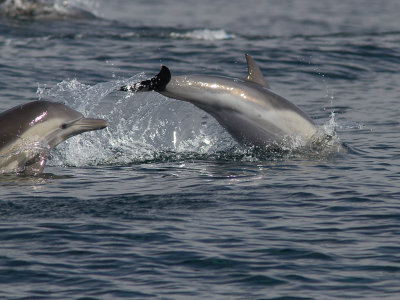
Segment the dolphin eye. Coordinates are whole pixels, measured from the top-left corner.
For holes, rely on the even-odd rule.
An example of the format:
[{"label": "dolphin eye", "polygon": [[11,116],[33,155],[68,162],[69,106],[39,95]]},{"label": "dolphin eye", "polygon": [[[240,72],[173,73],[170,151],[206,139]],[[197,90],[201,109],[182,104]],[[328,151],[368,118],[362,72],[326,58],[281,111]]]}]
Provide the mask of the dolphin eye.
[{"label": "dolphin eye", "polygon": [[66,129],[68,126],[68,124],[64,123],[61,125],[61,129]]}]

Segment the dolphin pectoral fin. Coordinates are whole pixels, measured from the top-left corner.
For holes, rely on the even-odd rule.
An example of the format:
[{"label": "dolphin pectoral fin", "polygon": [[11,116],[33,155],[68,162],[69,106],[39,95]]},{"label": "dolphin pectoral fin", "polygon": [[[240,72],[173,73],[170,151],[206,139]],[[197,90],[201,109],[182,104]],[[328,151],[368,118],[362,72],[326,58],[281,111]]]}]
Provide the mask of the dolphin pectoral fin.
[{"label": "dolphin pectoral fin", "polygon": [[160,92],[164,91],[167,85],[171,79],[171,74],[169,68],[165,66],[162,66],[160,71],[157,75],[150,79],[142,81],[142,82],[131,85],[121,86],[119,90],[120,91],[129,91],[133,92],[146,91],[152,91],[154,90]]},{"label": "dolphin pectoral fin", "polygon": [[270,86],[266,81],[261,72],[261,71],[258,66],[254,60],[249,54],[245,54],[248,66],[248,76],[244,79],[247,81],[253,82],[263,86],[270,89]]}]

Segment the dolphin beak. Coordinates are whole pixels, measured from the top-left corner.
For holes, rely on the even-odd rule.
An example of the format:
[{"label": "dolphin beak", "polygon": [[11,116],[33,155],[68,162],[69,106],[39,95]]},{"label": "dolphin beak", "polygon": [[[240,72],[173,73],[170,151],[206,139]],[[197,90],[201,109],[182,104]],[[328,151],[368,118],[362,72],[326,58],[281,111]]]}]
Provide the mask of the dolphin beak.
[{"label": "dolphin beak", "polygon": [[108,126],[108,122],[102,119],[86,118],[82,118],[77,121],[73,123],[73,126],[79,128],[81,132],[91,131],[94,130],[98,130],[106,128]]}]

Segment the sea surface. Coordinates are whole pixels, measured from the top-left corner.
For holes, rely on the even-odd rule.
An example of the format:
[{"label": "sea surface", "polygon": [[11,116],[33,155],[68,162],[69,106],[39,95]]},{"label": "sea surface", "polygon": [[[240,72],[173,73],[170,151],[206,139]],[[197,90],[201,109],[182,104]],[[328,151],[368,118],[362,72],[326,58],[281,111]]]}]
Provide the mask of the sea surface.
[{"label": "sea surface", "polygon": [[[400,2],[396,0],[323,1],[303,0],[257,1],[213,0],[113,1],[42,1],[48,8],[28,12],[3,4],[0,20],[0,110],[40,99],[62,102],[88,116],[105,118],[111,124],[105,130],[83,134],[70,139],[53,150],[43,174],[38,176],[4,175],[0,176],[0,299],[273,299],[277,300],[334,299],[400,299]],[[162,64],[169,67],[173,75],[206,74],[244,78],[247,73],[244,53],[253,55],[273,91],[295,103],[313,119],[322,133],[332,138],[319,146],[307,149],[290,148],[261,155],[236,143],[212,117],[190,104],[167,98],[156,93],[129,94],[116,91],[121,84],[133,83],[154,76]]]}]

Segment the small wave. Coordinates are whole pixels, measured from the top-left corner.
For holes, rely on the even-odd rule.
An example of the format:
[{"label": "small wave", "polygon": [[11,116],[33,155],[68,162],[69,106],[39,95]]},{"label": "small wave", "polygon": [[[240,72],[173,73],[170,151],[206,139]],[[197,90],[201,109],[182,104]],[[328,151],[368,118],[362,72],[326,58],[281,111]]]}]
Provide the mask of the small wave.
[{"label": "small wave", "polygon": [[371,131],[371,129],[369,128],[364,124],[352,121],[346,121],[344,122],[340,122],[342,123],[338,124],[337,129],[341,131]]},{"label": "small wave", "polygon": [[37,43],[37,41],[48,40],[85,40],[101,38],[102,39],[130,40],[144,38],[167,39],[175,40],[179,39],[211,41],[226,40],[235,38],[235,35],[227,33],[223,30],[197,30],[186,32],[177,32],[172,28],[162,28],[157,27],[153,28],[147,27],[141,27],[129,28],[117,31],[110,25],[108,20],[97,19],[97,26],[105,26],[101,32],[94,30],[90,30],[83,32],[76,32],[67,30],[64,32],[50,32],[49,34],[41,36],[33,36],[25,37],[23,42],[21,42],[19,37],[10,36],[10,37],[7,41],[8,45],[19,43]]},{"label": "small wave", "polygon": [[227,40],[235,38],[235,35],[227,33],[226,31],[221,29],[220,30],[200,29],[199,29],[187,32],[171,32],[170,35],[171,38],[180,39],[184,39],[205,40],[210,40],[208,41],[217,40]]}]

